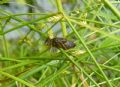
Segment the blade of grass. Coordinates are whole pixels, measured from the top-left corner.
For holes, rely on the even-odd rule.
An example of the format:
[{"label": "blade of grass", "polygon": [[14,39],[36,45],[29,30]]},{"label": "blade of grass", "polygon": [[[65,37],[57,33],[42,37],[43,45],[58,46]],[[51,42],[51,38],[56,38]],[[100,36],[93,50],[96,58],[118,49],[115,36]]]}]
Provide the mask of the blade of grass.
[{"label": "blade of grass", "polygon": [[117,8],[114,7],[110,2],[111,1],[106,0],[102,0],[113,12],[118,18],[119,20],[120,18],[120,13],[117,9]]},{"label": "blade of grass", "polygon": [[93,31],[98,32],[101,34],[104,34],[102,35],[107,36],[118,41],[120,41],[119,36],[112,35],[111,33],[102,31],[101,30],[97,28],[92,26],[92,28],[90,25],[81,23],[74,20],[72,20],[68,18],[69,20],[70,21],[77,24],[81,26],[83,26]]},{"label": "blade of grass", "polygon": [[[59,22],[61,23],[62,33],[63,33],[63,37],[66,37],[67,35],[67,31],[65,22],[61,22],[63,21]],[[63,9],[61,0],[56,0],[57,7],[59,12],[63,13]]]},{"label": "blade of grass", "polygon": [[[20,76],[18,76],[20,77],[18,78],[25,79],[33,75],[41,70],[42,70],[48,67],[51,63],[52,62],[49,62],[45,64],[40,66],[41,65],[38,65],[34,67]],[[15,85],[14,81],[10,86],[11,87],[13,87]],[[44,81],[47,81],[45,83],[50,80],[48,79]],[[40,87],[42,86],[37,86]],[[37,84],[36,83],[36,85],[37,85]],[[42,85],[43,85],[43,84],[42,83]],[[36,86],[35,85],[35,87],[36,87]]]},{"label": "blade of grass", "polygon": [[16,68],[30,64],[37,62],[35,61],[26,61],[28,62],[23,62],[9,66],[1,69],[0,70],[4,71]]},{"label": "blade of grass", "polygon": [[6,76],[10,78],[19,82],[29,87],[35,87],[35,86],[21,79],[7,73],[0,70],[0,72],[1,74]]},{"label": "blade of grass", "polygon": [[112,27],[119,28],[120,28],[120,26],[118,25],[107,23],[102,22],[94,20],[86,19],[79,18],[73,17],[71,17],[67,16],[73,20],[80,21],[85,21],[97,24],[99,24]]},{"label": "blade of grass", "polygon": [[[5,57],[8,57],[9,55],[8,46],[7,41],[5,35],[3,35],[3,45]],[[10,20],[10,18],[8,18],[3,25],[1,23],[1,28],[2,34],[5,27]]]},{"label": "blade of grass", "polygon": [[[115,78],[108,81],[112,82],[115,81],[120,80],[120,77],[119,77],[117,78]],[[100,83],[97,84],[101,85],[106,83],[108,82],[104,81]],[[95,87],[95,85],[90,86],[93,87]]]},{"label": "blade of grass", "polygon": [[71,28],[74,32],[78,38],[79,40],[82,44],[91,57],[96,65],[100,71],[102,75],[103,75],[109,86],[109,87],[113,87],[109,81],[107,77],[100,66],[97,62],[96,59],[91,52],[85,43],[82,39],[78,32],[76,30],[73,26],[71,22],[70,23],[69,18],[66,17],[68,16],[64,16],[66,20],[70,26]]},{"label": "blade of grass", "polygon": [[[14,16],[13,15],[13,14],[4,10],[0,9],[0,11],[4,13],[4,14],[8,16],[5,18],[9,17],[7,18],[11,18],[21,23],[27,23],[27,22],[18,17]],[[39,33],[44,37],[46,37],[46,35],[45,35],[40,31],[36,29],[36,28],[31,25],[25,25],[27,26],[32,30],[33,30]]]},{"label": "blade of grass", "polygon": [[69,56],[66,52],[65,53],[63,49],[61,49],[62,53],[69,58],[70,61],[75,65],[76,65],[76,67],[88,77],[97,87],[101,87],[87,74],[84,70],[84,69],[81,68],[78,63],[71,58],[73,56]]},{"label": "blade of grass", "polygon": [[54,78],[56,77],[62,73],[63,73],[63,70],[64,72],[67,68],[71,67],[67,65],[69,64],[66,64],[60,68],[57,72],[51,75],[44,80],[42,81],[37,83],[36,86],[39,87],[43,87],[49,82],[52,80],[56,79]]},{"label": "blade of grass", "polygon": [[51,14],[46,16],[40,17],[34,20],[32,20],[28,22],[24,22],[21,24],[13,28],[9,29],[6,31],[2,33],[0,33],[0,35],[2,35],[10,32],[17,29],[22,27],[33,23],[39,21],[43,19],[46,19],[52,16],[54,16],[58,14],[59,13],[53,13],[55,14]]}]

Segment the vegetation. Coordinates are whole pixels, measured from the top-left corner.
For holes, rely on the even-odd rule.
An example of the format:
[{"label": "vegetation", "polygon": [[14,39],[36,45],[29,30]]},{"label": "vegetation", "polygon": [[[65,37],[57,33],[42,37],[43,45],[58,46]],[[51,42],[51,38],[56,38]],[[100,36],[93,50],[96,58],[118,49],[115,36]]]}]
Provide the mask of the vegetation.
[{"label": "vegetation", "polygon": [[[0,0],[0,7],[0,87],[120,87],[120,0],[14,0]],[[76,46],[66,50],[61,48],[53,47],[50,45],[46,45],[45,42],[47,38],[59,38],[57,37],[65,38],[70,41],[76,44]],[[64,45],[64,43],[58,42],[58,45]]]}]

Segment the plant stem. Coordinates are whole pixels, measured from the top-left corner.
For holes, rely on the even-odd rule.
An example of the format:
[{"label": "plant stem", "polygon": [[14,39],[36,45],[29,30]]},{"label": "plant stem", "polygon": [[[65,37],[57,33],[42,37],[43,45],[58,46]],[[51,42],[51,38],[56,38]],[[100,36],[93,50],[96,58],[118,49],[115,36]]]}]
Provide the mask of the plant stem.
[{"label": "plant stem", "polygon": [[120,12],[116,9],[118,8],[116,8],[107,0],[103,0],[103,1],[113,12],[120,20]]},{"label": "plant stem", "polygon": [[91,52],[83,40],[79,34],[73,26],[71,22],[70,23],[69,18],[66,17],[68,16],[64,16],[66,20],[69,24],[72,29],[78,38],[79,40],[82,44],[91,57],[96,65],[100,71],[102,75],[103,75],[109,86],[109,87],[113,87],[105,74],[100,66],[97,62],[96,59]]},{"label": "plant stem", "polygon": [[[61,24],[63,36],[64,37],[68,36],[67,35],[67,31],[65,22],[60,21],[62,22],[60,22]],[[61,0],[56,0],[57,7],[59,12],[63,13],[63,9]]]},{"label": "plant stem", "polygon": [[35,86],[21,79],[7,73],[0,70],[0,73],[3,75],[8,77],[12,79],[20,82],[29,87],[35,87]]}]

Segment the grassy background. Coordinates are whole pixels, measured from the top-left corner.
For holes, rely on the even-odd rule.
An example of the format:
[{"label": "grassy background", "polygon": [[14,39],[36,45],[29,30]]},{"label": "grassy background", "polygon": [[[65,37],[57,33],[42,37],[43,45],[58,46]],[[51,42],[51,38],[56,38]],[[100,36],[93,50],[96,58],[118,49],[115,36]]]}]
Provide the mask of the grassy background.
[{"label": "grassy background", "polygon": [[[9,0],[1,0],[0,3],[0,47],[0,87],[120,87],[120,43],[120,1],[118,0],[58,0],[46,0],[46,2],[42,0],[15,0],[17,1]],[[45,41],[47,37],[63,37],[76,43],[76,47],[68,50],[58,49],[57,50],[45,45]]]}]

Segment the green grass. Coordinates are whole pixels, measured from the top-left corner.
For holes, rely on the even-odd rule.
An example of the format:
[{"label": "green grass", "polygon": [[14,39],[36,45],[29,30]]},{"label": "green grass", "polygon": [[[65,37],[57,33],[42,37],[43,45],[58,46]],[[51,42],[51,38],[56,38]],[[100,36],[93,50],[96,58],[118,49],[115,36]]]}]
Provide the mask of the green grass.
[{"label": "green grass", "polygon": [[[100,0],[68,0],[68,2],[63,0],[48,0],[45,5],[49,4],[55,9],[51,9],[51,11],[47,11],[41,6],[38,8],[37,4],[32,0],[29,2],[20,3],[19,0],[14,2],[5,0],[7,1],[0,1],[1,6],[0,11],[0,87],[60,87],[119,87],[120,85],[120,42],[120,16],[119,5],[120,1]],[[45,41],[49,37],[62,37],[74,42],[77,45],[73,48],[66,50],[61,49],[57,49],[57,50],[45,45]],[[5,7],[8,8],[10,7],[2,5],[8,2],[16,5],[19,1],[19,6],[25,6],[33,9],[32,11],[28,10],[24,13],[13,13],[11,10],[1,9]],[[69,10],[65,5],[69,6]],[[13,37],[9,35],[15,35]],[[40,9],[39,11],[36,9]]]}]

